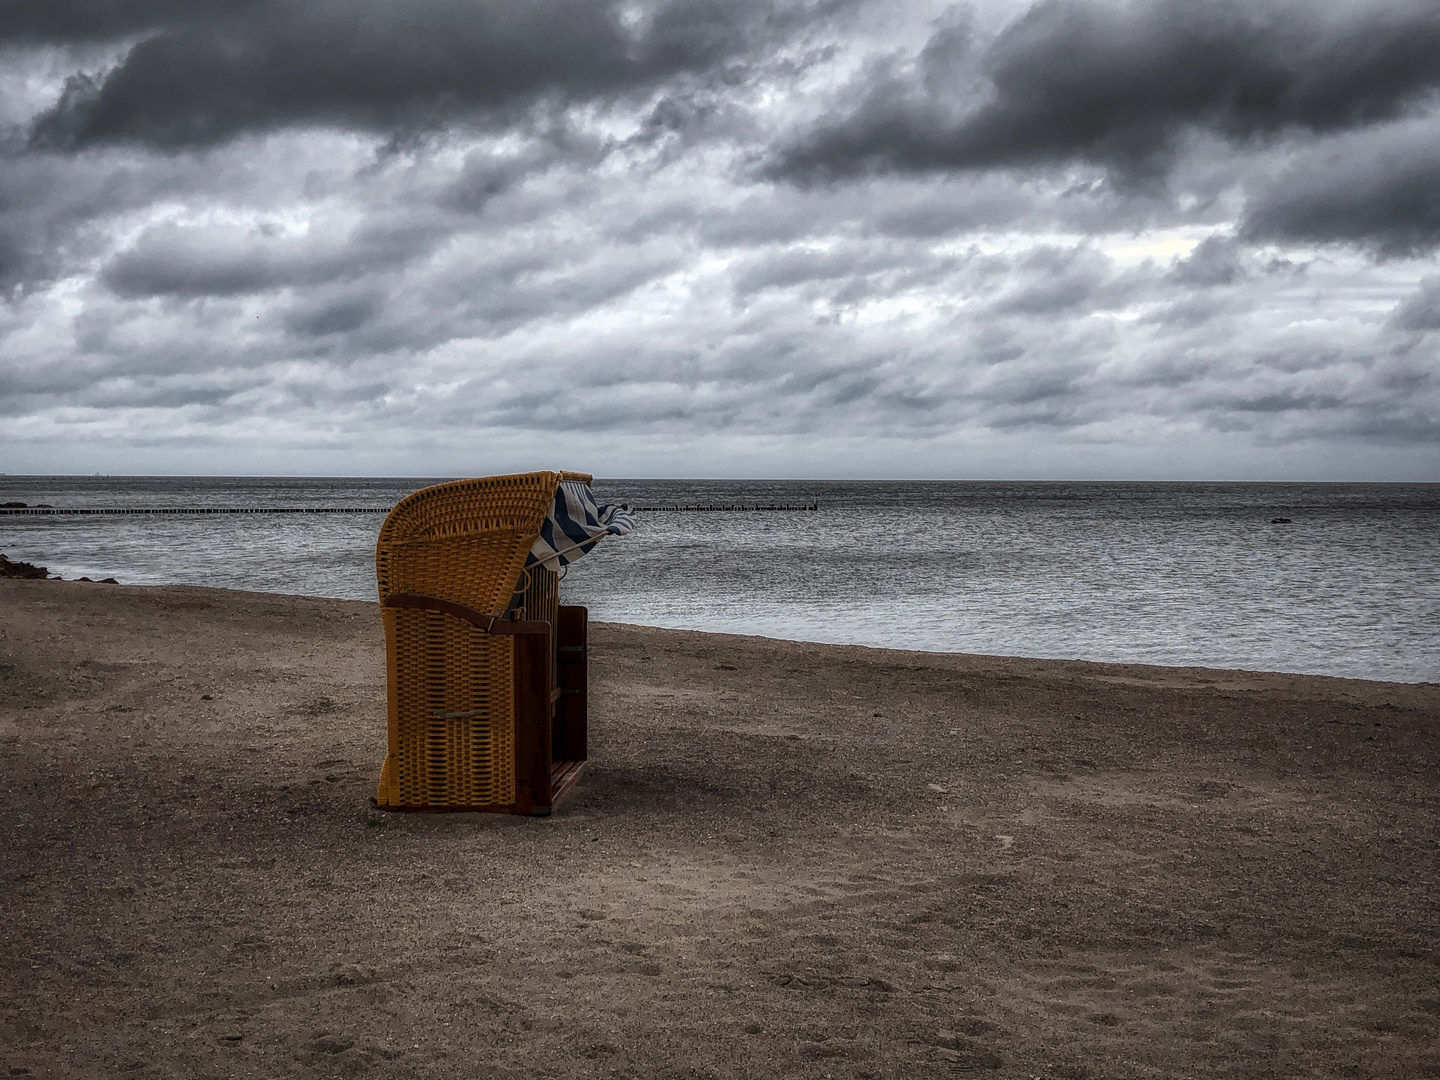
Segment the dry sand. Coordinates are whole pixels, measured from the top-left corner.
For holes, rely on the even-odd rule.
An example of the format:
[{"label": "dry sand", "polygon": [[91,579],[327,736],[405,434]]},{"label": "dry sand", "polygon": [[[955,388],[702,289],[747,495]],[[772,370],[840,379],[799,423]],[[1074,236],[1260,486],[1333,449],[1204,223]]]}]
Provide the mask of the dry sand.
[{"label": "dry sand", "polygon": [[907,653],[603,625],[593,629],[591,765],[571,799],[552,819],[382,814],[369,805],[385,744],[381,625],[374,605],[200,589],[5,580],[0,583],[0,721],[4,825],[0,1075],[47,1077],[929,1077],[1412,1077],[1440,1075],[1436,807],[1440,688],[1281,675]]}]

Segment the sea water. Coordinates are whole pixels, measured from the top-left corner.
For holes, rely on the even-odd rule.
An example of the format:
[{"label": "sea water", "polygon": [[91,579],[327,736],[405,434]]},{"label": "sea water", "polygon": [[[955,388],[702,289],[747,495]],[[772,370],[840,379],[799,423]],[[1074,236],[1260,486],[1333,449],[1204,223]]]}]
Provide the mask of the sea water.
[{"label": "sea water", "polygon": [[[609,539],[567,573],[561,596],[588,605],[595,620],[908,649],[1274,670],[1410,681],[1440,681],[1440,485],[966,482],[669,481],[606,479],[595,482],[600,499],[646,505],[819,504],[818,512],[640,512],[634,535]],[[374,598],[373,549],[383,514],[0,518],[0,551],[69,577],[114,577],[133,584],[177,583],[359,599]],[[0,477],[0,500],[68,506],[386,507],[433,479],[91,478]]]}]

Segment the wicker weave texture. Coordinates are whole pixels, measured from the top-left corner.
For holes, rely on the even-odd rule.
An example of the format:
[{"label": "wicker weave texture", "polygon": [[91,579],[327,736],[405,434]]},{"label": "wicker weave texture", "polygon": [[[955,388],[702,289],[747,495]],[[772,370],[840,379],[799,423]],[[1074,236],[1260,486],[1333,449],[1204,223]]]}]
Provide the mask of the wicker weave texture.
[{"label": "wicker weave texture", "polygon": [[396,593],[413,592],[452,600],[498,616],[505,611],[524,565],[525,557],[539,532],[562,478],[562,473],[545,472],[455,481],[425,489],[409,495],[392,510],[382,527],[376,549],[377,581],[380,599]]},{"label": "wicker weave texture", "polygon": [[394,642],[393,723],[387,783],[380,799],[387,805],[419,807],[471,806],[509,804],[515,800],[513,638],[488,635],[463,620],[442,612],[385,609],[387,637]]}]

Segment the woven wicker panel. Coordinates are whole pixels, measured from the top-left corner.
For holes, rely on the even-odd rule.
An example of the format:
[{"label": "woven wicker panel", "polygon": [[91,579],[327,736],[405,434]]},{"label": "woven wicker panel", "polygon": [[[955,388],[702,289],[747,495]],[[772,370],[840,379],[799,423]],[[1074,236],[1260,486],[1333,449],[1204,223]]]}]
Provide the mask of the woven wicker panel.
[{"label": "woven wicker panel", "polygon": [[544,472],[456,481],[415,492],[394,507],[381,529],[376,551],[377,581],[380,599],[399,592],[417,592],[449,599],[497,616],[506,609],[528,552],[539,532],[562,478],[562,473]]},{"label": "woven wicker panel", "polygon": [[487,635],[463,620],[441,612],[386,609],[385,622],[394,647],[392,701],[391,750],[380,798],[387,805],[419,807],[472,806],[509,804],[515,801],[513,637]]}]

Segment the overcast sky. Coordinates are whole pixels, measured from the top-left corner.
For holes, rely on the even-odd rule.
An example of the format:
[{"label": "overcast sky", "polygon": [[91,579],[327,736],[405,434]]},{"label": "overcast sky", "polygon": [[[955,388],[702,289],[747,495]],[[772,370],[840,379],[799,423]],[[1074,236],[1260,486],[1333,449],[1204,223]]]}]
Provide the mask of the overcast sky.
[{"label": "overcast sky", "polygon": [[1056,0],[963,4],[838,0],[0,0],[0,472],[463,475],[555,466],[618,476],[971,477],[1440,480],[1440,7],[1436,0]]}]

